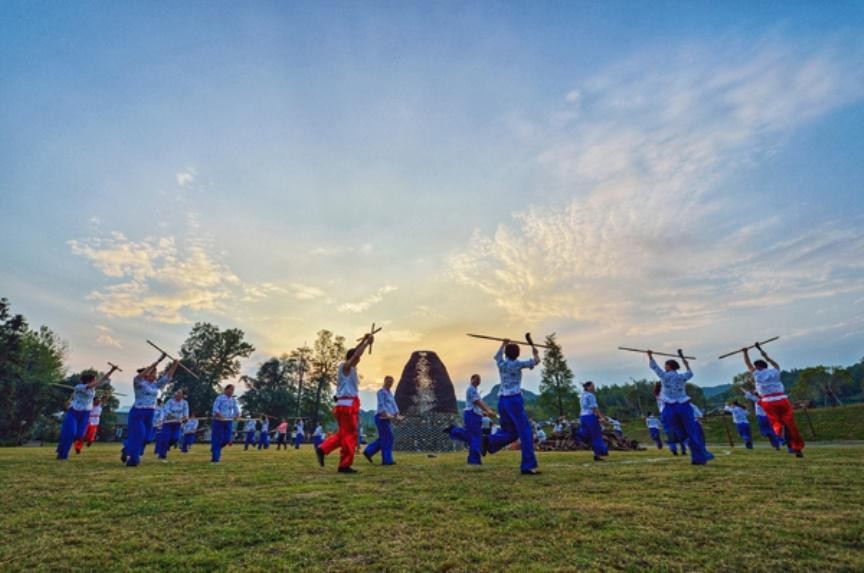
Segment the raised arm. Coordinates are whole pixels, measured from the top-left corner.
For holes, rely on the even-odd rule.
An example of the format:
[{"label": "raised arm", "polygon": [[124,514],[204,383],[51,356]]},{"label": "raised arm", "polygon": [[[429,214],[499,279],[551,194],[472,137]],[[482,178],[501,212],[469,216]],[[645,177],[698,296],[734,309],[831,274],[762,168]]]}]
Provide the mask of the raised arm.
[{"label": "raised arm", "polygon": [[665,373],[658,365],[654,359],[652,350],[648,350],[647,352],[649,363],[649,367],[663,380]]},{"label": "raised arm", "polygon": [[158,366],[167,356],[165,353],[162,353],[160,357],[152,364],[145,369],[142,375],[147,375],[152,372],[156,373],[155,372]]},{"label": "raised arm", "polygon": [[778,363],[768,356],[766,352],[762,349],[758,342],[756,343],[756,347],[760,352],[763,358],[773,367],[778,370],[780,370],[780,367]]},{"label": "raised arm", "polygon": [[504,352],[507,345],[510,342],[509,339],[504,339],[501,344],[499,348],[493,358],[495,361],[499,366],[504,359]]},{"label": "raised arm", "polygon": [[682,361],[687,371],[691,373],[692,375],[692,371],[691,368],[687,359],[684,355],[682,349],[678,349],[678,354]]},{"label": "raised arm", "polygon": [[350,373],[350,369],[357,366],[367,347],[374,342],[374,336],[368,333],[367,333],[355,348],[350,360],[345,362],[343,368],[343,372],[346,376]]},{"label": "raised arm", "polygon": [[104,374],[101,378],[97,379],[87,384],[87,388],[90,389],[95,388],[104,384],[110,382],[110,378],[113,373],[117,370],[117,366],[112,366],[108,373]]},{"label": "raised arm", "polygon": [[749,349],[745,347],[741,349],[743,356],[744,361],[746,366],[751,373],[755,371],[755,368],[752,363],[749,354]]}]

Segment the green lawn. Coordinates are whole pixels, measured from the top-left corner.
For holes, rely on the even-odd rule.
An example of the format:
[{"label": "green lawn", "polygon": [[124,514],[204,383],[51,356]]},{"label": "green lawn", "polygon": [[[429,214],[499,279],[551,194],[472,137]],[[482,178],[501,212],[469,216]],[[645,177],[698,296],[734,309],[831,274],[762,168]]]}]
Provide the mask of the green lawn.
[{"label": "green lawn", "polygon": [[713,447],[718,458],[707,467],[692,467],[686,460],[655,451],[614,453],[606,463],[592,463],[589,452],[539,453],[542,476],[530,477],[517,474],[518,454],[510,451],[487,457],[483,468],[466,467],[462,453],[429,457],[398,453],[396,467],[371,466],[359,457],[357,476],[335,474],[335,457],[328,458],[328,468],[319,468],[308,445],[299,451],[244,452],[236,446],[226,450],[221,465],[210,465],[207,446],[200,444],[186,457],[172,450],[170,462],[162,465],[149,451],[141,467],[127,469],[119,463],[117,445],[97,445],[64,463],[54,461],[52,448],[0,448],[0,570],[264,570],[344,571],[365,570],[610,570],[864,570],[864,445],[812,444],[803,460],[760,447],[753,451]]}]

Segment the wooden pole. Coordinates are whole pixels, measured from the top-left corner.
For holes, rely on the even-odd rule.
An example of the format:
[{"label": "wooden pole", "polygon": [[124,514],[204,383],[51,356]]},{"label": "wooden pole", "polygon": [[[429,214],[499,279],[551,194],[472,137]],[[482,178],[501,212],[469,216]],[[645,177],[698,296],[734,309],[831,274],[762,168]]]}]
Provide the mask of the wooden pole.
[{"label": "wooden pole", "polygon": [[167,357],[172,360],[176,360],[178,363],[178,365],[195,378],[200,380],[199,376],[192,371],[188,368],[180,361],[173,357],[149,340],[146,340],[147,343],[156,349]]},{"label": "wooden pole", "polygon": [[[734,355],[743,351],[740,349],[722,355],[717,358],[719,359],[723,359]],[[779,336],[774,337],[758,343],[760,346],[777,340],[779,339]],[[756,348],[756,344],[746,347],[748,350]]]},{"label": "wooden pole", "polygon": [[727,417],[726,415],[722,415],[723,423],[725,431],[730,447],[734,447],[734,443],[728,425]]},{"label": "wooden pole", "polygon": [[511,343],[517,344],[525,346],[534,346],[538,348],[548,348],[547,346],[538,344],[532,344],[526,341],[522,341],[513,339],[507,339],[499,337],[495,337],[477,334],[468,333],[467,335],[470,337],[481,339],[497,341],[501,342],[505,340],[510,340]]},{"label": "wooden pole", "polygon": [[[648,354],[648,350],[639,349],[619,346],[618,349],[620,350],[641,353]],[[658,352],[652,351],[651,353],[655,355],[660,356],[676,358],[680,358],[682,355],[668,353]],[[696,358],[692,356],[683,356],[683,358],[690,360],[695,360]]]}]

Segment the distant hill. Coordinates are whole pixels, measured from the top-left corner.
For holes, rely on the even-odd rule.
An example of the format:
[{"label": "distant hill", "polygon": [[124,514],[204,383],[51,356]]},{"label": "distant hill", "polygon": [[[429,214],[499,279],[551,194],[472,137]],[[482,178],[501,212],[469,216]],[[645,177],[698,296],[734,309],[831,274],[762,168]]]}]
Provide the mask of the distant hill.
[{"label": "distant hill", "polygon": [[732,384],[725,384],[716,386],[708,387],[704,387],[702,388],[704,395],[706,399],[710,399],[718,395],[726,393],[732,388]]},{"label": "distant hill", "polygon": [[[493,409],[497,409],[498,398],[500,383],[493,386],[488,394],[482,397],[482,400]],[[535,406],[540,396],[528,390],[522,389],[523,400],[526,407]],[[457,401],[457,405],[460,411],[465,408],[465,401],[462,400]]]}]

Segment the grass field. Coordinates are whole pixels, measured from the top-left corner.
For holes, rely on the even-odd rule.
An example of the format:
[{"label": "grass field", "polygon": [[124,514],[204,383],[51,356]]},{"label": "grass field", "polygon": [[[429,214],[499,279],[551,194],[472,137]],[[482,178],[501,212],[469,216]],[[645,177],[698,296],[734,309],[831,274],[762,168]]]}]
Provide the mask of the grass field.
[{"label": "grass field", "polygon": [[593,463],[588,452],[538,454],[543,475],[532,477],[518,475],[518,453],[506,451],[487,458],[483,468],[466,467],[463,454],[427,455],[397,453],[398,466],[372,466],[358,457],[358,475],[337,475],[333,456],[325,469],[318,468],[311,450],[246,452],[236,446],[227,450],[220,466],[210,465],[207,444],[198,444],[188,456],[172,451],[168,464],[159,463],[149,451],[141,467],[127,469],[119,463],[117,445],[97,445],[64,463],[54,461],[52,447],[0,449],[0,570],[265,570],[345,571],[362,570],[673,570],[699,571],[782,570],[864,570],[864,444],[812,444],[803,460],[764,448],[749,451],[713,446],[717,459],[705,468],[654,450],[613,454],[606,463]]}]

